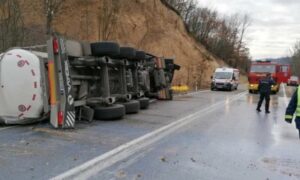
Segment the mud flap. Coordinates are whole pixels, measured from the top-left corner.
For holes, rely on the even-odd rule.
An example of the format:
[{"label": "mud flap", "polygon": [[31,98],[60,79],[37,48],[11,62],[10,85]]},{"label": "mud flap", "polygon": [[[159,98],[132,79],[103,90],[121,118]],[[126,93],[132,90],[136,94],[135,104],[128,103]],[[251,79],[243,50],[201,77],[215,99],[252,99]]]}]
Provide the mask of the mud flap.
[{"label": "mud flap", "polygon": [[94,114],[94,110],[91,108],[87,106],[83,106],[80,108],[79,115],[79,119],[82,120],[88,121],[91,122],[93,121]]}]

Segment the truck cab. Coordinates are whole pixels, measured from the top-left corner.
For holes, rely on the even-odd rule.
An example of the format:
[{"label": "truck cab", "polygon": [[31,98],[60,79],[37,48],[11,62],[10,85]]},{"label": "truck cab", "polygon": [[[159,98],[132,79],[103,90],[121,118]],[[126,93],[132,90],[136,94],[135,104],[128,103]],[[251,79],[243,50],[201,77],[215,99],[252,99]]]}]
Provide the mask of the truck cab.
[{"label": "truck cab", "polygon": [[272,77],[276,84],[274,85],[272,85],[271,89],[272,93],[276,94],[279,90],[280,86],[280,77],[279,79],[280,66],[279,64],[268,61],[254,61],[256,62],[252,62],[248,76],[249,86],[248,84],[249,93],[254,93],[258,92],[258,88],[259,80],[264,77],[265,77],[266,73],[271,73],[271,77]]},{"label": "truck cab", "polygon": [[231,91],[232,90],[237,90],[239,83],[239,71],[238,69],[230,68],[217,68],[215,71],[213,77],[212,75],[211,90],[216,90],[223,89]]}]

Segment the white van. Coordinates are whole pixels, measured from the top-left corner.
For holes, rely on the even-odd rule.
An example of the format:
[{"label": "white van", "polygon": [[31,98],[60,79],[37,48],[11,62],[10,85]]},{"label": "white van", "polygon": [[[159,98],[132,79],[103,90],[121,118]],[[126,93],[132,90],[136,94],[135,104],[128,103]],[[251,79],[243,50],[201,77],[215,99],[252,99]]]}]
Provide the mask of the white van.
[{"label": "white van", "polygon": [[238,69],[230,68],[217,68],[215,71],[213,77],[212,75],[211,90],[216,90],[223,89],[231,91],[232,90],[237,90],[239,83],[239,71]]}]

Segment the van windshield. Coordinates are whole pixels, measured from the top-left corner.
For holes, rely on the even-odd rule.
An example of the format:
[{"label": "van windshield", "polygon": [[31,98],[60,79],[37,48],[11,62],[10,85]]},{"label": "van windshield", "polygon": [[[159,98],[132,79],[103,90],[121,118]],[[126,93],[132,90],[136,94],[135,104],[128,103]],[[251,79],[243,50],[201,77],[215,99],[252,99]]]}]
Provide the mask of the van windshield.
[{"label": "van windshield", "polygon": [[215,79],[231,79],[232,78],[232,74],[234,73],[230,72],[216,72],[215,75]]}]

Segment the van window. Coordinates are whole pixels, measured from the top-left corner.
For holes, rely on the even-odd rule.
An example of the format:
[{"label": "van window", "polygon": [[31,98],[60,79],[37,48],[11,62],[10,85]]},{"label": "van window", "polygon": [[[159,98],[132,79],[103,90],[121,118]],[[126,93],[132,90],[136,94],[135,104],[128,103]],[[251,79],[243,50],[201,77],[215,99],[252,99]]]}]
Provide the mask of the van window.
[{"label": "van window", "polygon": [[230,72],[216,72],[215,74],[215,78],[218,79],[231,79],[232,77],[232,73]]},{"label": "van window", "polygon": [[288,72],[288,66],[281,66],[281,72]]}]

